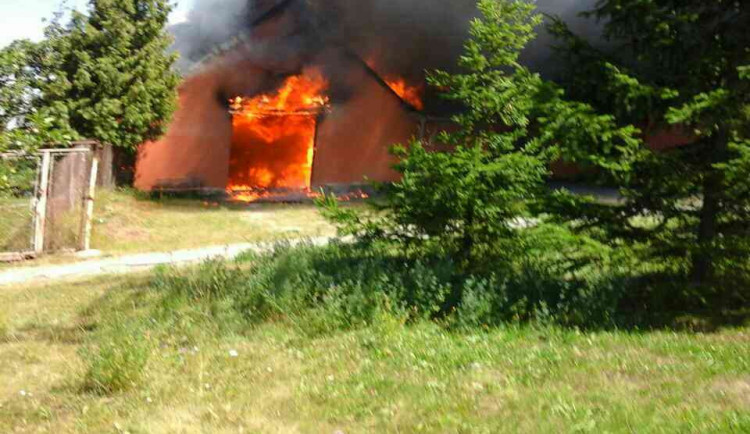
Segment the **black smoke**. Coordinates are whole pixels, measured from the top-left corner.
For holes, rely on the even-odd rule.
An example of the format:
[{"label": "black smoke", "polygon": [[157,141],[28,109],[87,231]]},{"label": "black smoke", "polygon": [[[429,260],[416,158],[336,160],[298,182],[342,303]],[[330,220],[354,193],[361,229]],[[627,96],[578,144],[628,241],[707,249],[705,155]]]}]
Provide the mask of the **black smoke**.
[{"label": "black smoke", "polygon": [[[477,15],[476,0],[199,0],[185,22],[173,27],[176,48],[181,54],[180,68],[185,71],[223,47],[244,45],[236,42],[276,14],[294,13],[297,27],[263,47],[241,47],[248,55],[261,56],[267,61],[269,56],[313,55],[310,51],[328,46],[339,47],[375,65],[379,73],[386,75],[398,75],[416,80],[423,76],[424,70],[453,68],[467,37],[470,20]],[[578,33],[595,40],[601,32],[596,24],[577,16],[580,12],[592,8],[596,0],[538,0],[536,5],[541,13],[560,16]],[[544,71],[550,64],[552,39],[542,27],[538,37],[525,52],[522,60],[534,69]]]},{"label": "black smoke", "polygon": [[174,38],[173,49],[181,54],[177,69],[187,73],[193,65],[199,62],[217,48],[227,43],[240,34],[247,28],[247,23],[254,11],[254,1],[244,0],[198,0],[189,14],[186,22],[171,26],[170,31]]}]

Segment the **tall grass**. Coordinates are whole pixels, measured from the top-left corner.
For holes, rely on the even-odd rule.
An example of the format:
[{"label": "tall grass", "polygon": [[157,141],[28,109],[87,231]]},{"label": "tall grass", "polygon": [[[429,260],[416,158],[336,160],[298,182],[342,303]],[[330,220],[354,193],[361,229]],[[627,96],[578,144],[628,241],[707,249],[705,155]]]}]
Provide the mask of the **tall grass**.
[{"label": "tall grass", "polygon": [[209,262],[189,271],[163,269],[155,275],[152,284],[171,303],[180,300],[202,306],[209,317],[233,315],[231,322],[251,325],[271,320],[288,321],[311,333],[354,328],[369,325],[385,312],[407,321],[434,320],[451,327],[491,326],[509,322],[535,322],[579,326],[609,326],[617,324],[617,309],[621,300],[621,276],[594,272],[574,276],[565,274],[548,259],[520,262],[515,270],[466,276],[455,262],[438,254],[407,255],[386,245],[367,245],[335,243],[325,247],[305,245],[295,247],[279,246],[271,255],[242,257],[239,263]]},{"label": "tall grass", "polygon": [[108,394],[126,391],[140,384],[151,350],[150,343],[141,323],[130,321],[119,321],[115,320],[110,322],[104,330],[96,339],[96,343],[83,348],[82,353],[83,358],[89,363],[84,380],[84,388],[93,392],[103,394]]},{"label": "tall grass", "polygon": [[0,342],[4,341],[8,336],[10,333],[10,327],[8,323],[8,321],[4,313],[0,311]]}]

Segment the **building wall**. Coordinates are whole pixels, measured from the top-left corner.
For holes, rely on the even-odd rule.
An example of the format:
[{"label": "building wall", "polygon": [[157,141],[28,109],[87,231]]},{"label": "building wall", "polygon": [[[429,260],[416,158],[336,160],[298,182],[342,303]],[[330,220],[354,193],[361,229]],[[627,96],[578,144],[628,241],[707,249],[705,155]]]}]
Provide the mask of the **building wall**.
[{"label": "building wall", "polygon": [[179,89],[179,107],[166,134],[161,140],[144,144],[139,150],[136,166],[135,187],[146,191],[158,188],[180,188],[197,187],[223,189],[227,183],[229,153],[232,130],[231,119],[226,107],[216,97],[218,89],[218,76],[212,71],[189,77]]},{"label": "building wall", "polygon": [[357,92],[343,102],[335,103],[319,124],[318,129],[312,179],[313,187],[332,184],[357,184],[366,182],[366,179],[378,181],[392,181],[397,179],[397,173],[390,167],[396,162],[389,153],[389,148],[396,143],[405,144],[420,131],[418,118],[405,109],[399,98],[380,84],[363,69],[352,65],[349,79],[355,81]]},{"label": "building wall", "polygon": [[[213,67],[189,78],[181,85],[179,107],[165,137],[159,141],[145,144],[140,149],[136,166],[136,188],[147,191],[160,188],[175,189],[225,189],[228,181],[232,131],[232,124],[226,101],[233,96],[255,94],[269,79],[267,71],[255,69],[252,65],[224,58]],[[363,183],[367,179],[381,181],[393,181],[397,175],[390,167],[394,162],[389,153],[390,146],[397,143],[406,143],[419,132],[419,119],[409,112],[395,95],[379,83],[355,62],[346,65],[336,64],[347,69],[345,87],[356,90],[342,98],[334,99],[331,109],[321,120],[318,126],[312,178],[313,186]],[[237,74],[238,69],[246,73]]]}]

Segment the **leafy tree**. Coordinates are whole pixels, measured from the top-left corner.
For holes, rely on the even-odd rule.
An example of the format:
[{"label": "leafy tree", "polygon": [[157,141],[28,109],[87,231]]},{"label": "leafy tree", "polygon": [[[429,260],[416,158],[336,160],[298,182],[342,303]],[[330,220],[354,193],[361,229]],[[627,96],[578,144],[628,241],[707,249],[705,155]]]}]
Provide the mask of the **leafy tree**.
[{"label": "leafy tree", "polygon": [[28,41],[17,41],[0,51],[0,131],[6,131],[14,119],[24,115],[30,110],[29,103],[29,86],[25,70],[30,49],[33,44]]},{"label": "leafy tree", "polygon": [[71,23],[67,27],[53,26],[50,30],[49,38],[58,58],[56,75],[61,78],[44,88],[44,104],[66,113],[70,125],[80,136],[131,149],[146,141],[156,139],[162,135],[176,107],[176,87],[180,78],[171,68],[177,56],[165,53],[171,41],[165,29],[172,6],[167,0],[91,0],[89,16],[74,11]]},{"label": "leafy tree", "polygon": [[[164,29],[172,6],[165,0],[91,0],[89,16],[74,11],[72,21],[66,25],[61,24],[62,13],[57,14],[45,31],[45,39],[41,42],[18,41],[0,51],[0,151],[13,150],[30,153],[44,144],[65,144],[77,138],[90,138],[132,150],[139,144],[161,136],[176,106],[176,88],[179,76],[171,69],[176,57],[165,53],[171,40]],[[15,177],[13,165],[3,164],[0,168],[0,189],[10,189],[9,180]]]},{"label": "leafy tree", "polygon": [[569,63],[567,85],[573,96],[590,102],[601,111],[614,114],[622,125],[633,123],[644,126],[646,134],[657,131],[681,131],[691,136],[691,143],[676,149],[644,153],[631,167],[627,176],[609,177],[625,192],[626,205],[616,209],[593,206],[570,207],[569,211],[592,226],[607,229],[604,236],[646,246],[645,252],[689,277],[696,287],[723,285],[726,289],[739,288],[736,278],[750,276],[750,118],[750,3],[743,1],[603,0],[586,16],[602,20],[609,50],[597,50],[572,33],[559,21],[552,28],[564,42],[562,52]]},{"label": "leafy tree", "polygon": [[[49,39],[39,43],[33,43],[29,41],[17,41],[0,51],[0,152],[10,151],[31,154],[42,146],[50,144],[66,144],[78,136],[68,126],[64,107],[60,103],[49,106],[42,103],[44,91],[57,85],[59,75],[53,73],[50,66],[54,65],[52,45]],[[35,174],[35,165],[32,160],[23,158],[0,161],[0,193],[12,193],[26,190],[32,185]]]},{"label": "leafy tree", "polygon": [[29,137],[34,133],[43,135],[51,131],[52,123],[50,111],[39,105],[42,92],[40,87],[45,75],[42,56],[44,49],[44,43],[36,44],[25,40],[15,42],[0,51],[0,149],[13,150],[33,151],[39,141],[34,137]]},{"label": "leafy tree", "polygon": [[[562,90],[520,64],[518,60],[521,51],[534,36],[541,19],[528,2],[511,0],[482,0],[477,4],[483,16],[472,21],[469,40],[459,61],[461,73],[453,74],[440,71],[430,74],[429,83],[444,91],[445,97],[464,107],[453,119],[459,127],[457,131],[442,133],[439,139],[445,149],[428,149],[418,141],[393,148],[400,161],[395,167],[403,175],[400,181],[385,187],[385,202],[380,208],[386,216],[364,216],[338,208],[329,197],[325,202],[329,215],[342,224],[346,232],[374,239],[397,241],[402,247],[430,246],[453,258],[468,272],[506,269],[523,257],[532,254],[533,247],[528,245],[528,231],[519,230],[528,217],[540,214],[541,206],[551,194],[545,185],[551,161],[563,156],[569,160],[604,167],[613,173],[627,173],[641,146],[636,129],[629,126],[617,128],[613,116],[598,115],[589,105],[567,101]],[[554,194],[562,201],[564,194]]]}]

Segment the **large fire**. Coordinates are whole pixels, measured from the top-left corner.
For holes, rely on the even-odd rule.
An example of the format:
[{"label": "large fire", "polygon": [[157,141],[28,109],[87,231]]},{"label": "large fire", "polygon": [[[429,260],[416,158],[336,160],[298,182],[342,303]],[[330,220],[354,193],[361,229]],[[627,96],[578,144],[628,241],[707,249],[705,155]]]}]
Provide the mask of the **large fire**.
[{"label": "large fire", "polygon": [[416,109],[420,111],[424,109],[424,104],[422,98],[422,91],[423,93],[422,87],[412,86],[407,83],[405,79],[399,77],[397,78],[388,78],[385,80],[389,87],[404,101]]},{"label": "large fire", "polygon": [[329,103],[325,93],[328,86],[327,80],[317,71],[309,71],[301,75],[288,78],[274,94],[265,94],[250,98],[237,97],[230,102],[233,115],[233,136],[229,170],[229,182],[227,190],[235,200],[252,201],[268,196],[271,190],[290,190],[298,192],[310,191],[318,113]]}]

